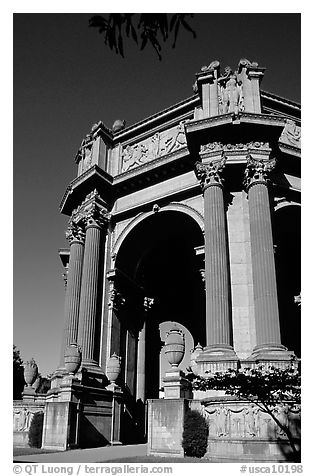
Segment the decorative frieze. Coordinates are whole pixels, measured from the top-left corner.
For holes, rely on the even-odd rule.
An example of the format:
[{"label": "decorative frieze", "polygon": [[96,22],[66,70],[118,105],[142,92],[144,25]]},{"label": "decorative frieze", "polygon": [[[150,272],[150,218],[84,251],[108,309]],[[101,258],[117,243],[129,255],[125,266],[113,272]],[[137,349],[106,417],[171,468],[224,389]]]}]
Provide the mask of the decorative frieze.
[{"label": "decorative frieze", "polygon": [[137,166],[139,166],[160,157],[176,151],[186,146],[186,139],[184,127],[184,123],[182,121],[180,124],[166,131],[156,133],[152,136],[144,140],[133,145],[128,145],[123,149],[122,156],[122,163],[121,172],[125,172]]},{"label": "decorative frieze", "polygon": [[223,152],[221,155],[221,159],[215,160],[205,164],[206,163],[196,162],[195,166],[196,168],[196,177],[200,180],[201,184],[203,190],[209,186],[214,185],[222,185],[223,180],[221,176],[221,172],[222,172],[225,166],[226,162],[226,158]]},{"label": "decorative frieze", "polygon": [[238,153],[247,155],[251,152],[257,152],[262,155],[269,155],[270,150],[268,142],[252,141],[248,143],[236,143],[234,144],[230,143],[224,144],[220,142],[212,142],[205,144],[201,145],[200,150],[200,156],[216,155],[223,152],[226,154],[231,153]]},{"label": "decorative frieze", "polygon": [[[201,413],[207,421],[209,426],[209,438],[240,438],[251,439],[288,438],[282,430],[266,412],[254,404],[247,404],[239,402],[240,403],[212,404],[206,405],[201,409]],[[286,426],[290,426],[291,431],[296,431],[294,428],[294,422],[300,418],[300,406],[279,405],[274,409],[274,413],[279,422]]]}]

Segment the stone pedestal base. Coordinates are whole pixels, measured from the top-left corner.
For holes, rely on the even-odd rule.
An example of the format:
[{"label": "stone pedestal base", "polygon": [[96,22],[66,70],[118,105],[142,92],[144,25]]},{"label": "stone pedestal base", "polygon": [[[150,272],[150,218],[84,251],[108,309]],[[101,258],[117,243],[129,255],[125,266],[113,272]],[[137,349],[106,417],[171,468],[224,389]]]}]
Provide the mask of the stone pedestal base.
[{"label": "stone pedestal base", "polygon": [[239,366],[239,359],[234,350],[232,346],[226,345],[214,345],[212,346],[208,346],[204,348],[203,352],[200,353],[196,359],[197,369],[197,373],[200,375],[204,375],[206,371],[212,373],[219,372],[225,372],[231,369],[237,369]]},{"label": "stone pedestal base", "polygon": [[185,413],[188,411],[188,400],[184,399],[156,399],[152,400],[148,400],[148,438],[147,455],[170,456],[180,457],[184,456],[184,451],[182,447],[182,437]]},{"label": "stone pedestal base", "polygon": [[64,450],[71,448],[78,448],[96,447],[108,445],[119,435],[120,427],[120,420],[116,417],[118,396],[111,391],[104,388],[89,386],[81,383],[86,376],[84,373],[73,376],[68,374],[63,376],[62,380],[48,392],[46,399],[46,409],[43,432],[43,449]]},{"label": "stone pedestal base", "polygon": [[188,399],[192,398],[192,393],[191,384],[185,377],[184,373],[180,370],[176,368],[171,368],[173,369],[167,371],[163,380],[164,386],[164,399],[184,398]]},{"label": "stone pedestal base", "polygon": [[32,387],[25,387],[23,392],[22,394],[22,398],[24,402],[35,402],[37,396],[34,388]]}]

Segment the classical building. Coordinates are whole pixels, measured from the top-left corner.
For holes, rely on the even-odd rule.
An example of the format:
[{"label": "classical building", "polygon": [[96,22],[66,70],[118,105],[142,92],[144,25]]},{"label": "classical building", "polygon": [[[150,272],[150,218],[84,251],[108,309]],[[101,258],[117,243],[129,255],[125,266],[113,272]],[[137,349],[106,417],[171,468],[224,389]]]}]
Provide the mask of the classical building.
[{"label": "classical building", "polygon": [[[281,366],[300,356],[300,310],[295,301],[300,289],[300,105],[259,89],[266,68],[242,58],[235,70],[224,68],[216,60],[197,73],[192,96],[129,127],[118,119],[110,130],[102,121],[95,124],[82,142],[76,155],[77,177],[68,185],[60,206],[61,212],[70,218],[66,233],[70,247],[59,251],[65,268],[66,288],[64,337],[59,367],[54,376],[46,404],[43,446],[47,448],[83,447],[144,440],[146,429],[145,403],[159,398],[161,375],[160,355],[163,347],[160,330],[164,322],[177,323],[193,343],[186,350],[188,362],[199,373],[253,365],[264,362]],[[231,416],[222,431],[221,417],[234,411],[217,401],[217,405],[206,410],[211,419],[216,415],[212,439],[237,438],[266,440],[262,427],[256,431],[258,414],[248,407],[233,412],[249,415],[252,420],[234,423]],[[165,399],[157,400],[161,405],[168,399],[168,409],[178,397],[188,396],[183,387],[184,375],[180,371],[164,380]],[[81,347],[81,364],[75,375],[68,374],[69,348],[76,343]],[[120,376],[109,377],[115,369]]]}]

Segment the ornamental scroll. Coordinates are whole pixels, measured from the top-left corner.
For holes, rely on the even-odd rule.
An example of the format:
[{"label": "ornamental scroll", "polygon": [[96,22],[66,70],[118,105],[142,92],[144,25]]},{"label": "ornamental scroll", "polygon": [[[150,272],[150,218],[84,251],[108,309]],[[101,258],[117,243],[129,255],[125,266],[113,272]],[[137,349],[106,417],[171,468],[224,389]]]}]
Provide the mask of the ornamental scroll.
[{"label": "ornamental scroll", "polygon": [[178,125],[166,131],[157,133],[147,139],[133,145],[128,145],[123,149],[122,156],[122,163],[121,172],[124,172],[170,153],[177,151],[186,146],[186,139],[183,122]]}]

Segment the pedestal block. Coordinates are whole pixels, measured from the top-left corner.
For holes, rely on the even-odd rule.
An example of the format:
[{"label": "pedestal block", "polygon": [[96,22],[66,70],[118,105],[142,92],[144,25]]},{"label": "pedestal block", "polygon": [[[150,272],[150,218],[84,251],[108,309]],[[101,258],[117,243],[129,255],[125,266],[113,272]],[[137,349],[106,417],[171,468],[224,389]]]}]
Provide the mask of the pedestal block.
[{"label": "pedestal block", "polygon": [[111,444],[112,438],[117,432],[116,427],[120,425],[120,421],[116,419],[115,402],[117,398],[111,390],[83,385],[79,379],[73,376],[67,375],[63,379],[59,387],[51,389],[47,394],[46,403],[46,412],[44,421],[43,442],[43,448],[47,449],[64,450],[71,448],[81,448],[105,446]]},{"label": "pedestal block", "polygon": [[148,444],[147,449],[148,455],[180,457],[184,456],[184,451],[182,445],[182,437],[185,413],[188,411],[188,400],[184,399],[153,399],[148,401]]},{"label": "pedestal block", "polygon": [[165,399],[172,399],[179,398],[192,399],[192,394],[191,383],[185,378],[185,374],[180,370],[176,368],[166,371],[165,376],[163,379],[164,387],[164,391]]}]

